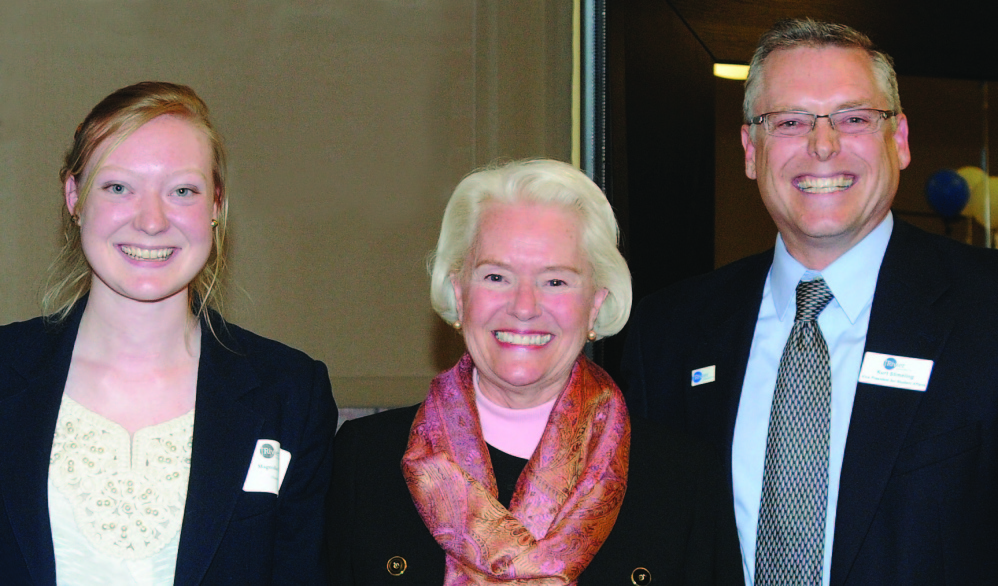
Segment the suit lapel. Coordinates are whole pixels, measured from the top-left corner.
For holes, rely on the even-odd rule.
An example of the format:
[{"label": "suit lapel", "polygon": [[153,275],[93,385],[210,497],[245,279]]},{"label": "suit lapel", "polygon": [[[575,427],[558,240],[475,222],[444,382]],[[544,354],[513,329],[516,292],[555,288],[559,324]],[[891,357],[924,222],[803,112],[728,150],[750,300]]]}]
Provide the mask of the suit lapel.
[{"label": "suit lapel", "polygon": [[[254,370],[234,340],[227,339],[224,349],[206,327],[202,327],[202,351],[199,367],[191,471],[177,563],[175,585],[200,584],[222,539],[242,488],[263,419],[239,401],[240,397],[260,384]],[[56,421],[81,317],[86,303],[85,298],[60,327],[40,331],[35,338],[23,340],[10,362],[24,379],[23,389],[0,402],[0,445],[17,446],[17,453],[0,459],[0,489],[11,527],[34,582],[40,585],[55,585],[55,564],[47,497],[48,468]],[[219,323],[214,326],[221,335],[225,326]]]},{"label": "suit lapel", "polygon": [[9,521],[35,584],[55,584],[55,563],[47,496],[48,470],[56,422],[85,299],[62,325],[40,330],[35,338],[22,340],[10,362],[25,379],[24,389],[0,403],[0,445],[14,448],[0,462],[0,484]]},{"label": "suit lapel", "polygon": [[737,280],[740,284],[727,295],[726,312],[703,317],[709,321],[703,329],[703,336],[690,354],[690,358],[684,373],[692,374],[693,370],[713,365],[715,369],[715,382],[693,386],[687,378],[686,385],[688,417],[692,431],[714,444],[725,465],[728,495],[732,497],[731,466],[732,442],[739,401],[766,278],[772,263],[772,252],[759,256],[746,278]]},{"label": "suit lapel", "polygon": [[[860,383],[857,388],[847,439],[841,476],[834,540],[831,579],[833,585],[844,584],[871,524],[889,480],[901,447],[924,393]],[[944,278],[945,266],[931,248],[920,246],[910,227],[897,221],[878,278],[867,336],[865,351],[908,357],[936,360],[953,325],[951,321],[938,317],[931,307],[949,286]]]},{"label": "suit lapel", "polygon": [[[240,397],[259,385],[254,369],[234,340],[225,337],[225,348],[216,340],[209,329],[202,326],[202,351],[199,366],[190,477],[174,583],[179,586],[200,584],[223,538],[242,488],[263,422],[262,417],[240,402]],[[225,332],[225,324],[217,322],[214,329],[222,337]]]}]

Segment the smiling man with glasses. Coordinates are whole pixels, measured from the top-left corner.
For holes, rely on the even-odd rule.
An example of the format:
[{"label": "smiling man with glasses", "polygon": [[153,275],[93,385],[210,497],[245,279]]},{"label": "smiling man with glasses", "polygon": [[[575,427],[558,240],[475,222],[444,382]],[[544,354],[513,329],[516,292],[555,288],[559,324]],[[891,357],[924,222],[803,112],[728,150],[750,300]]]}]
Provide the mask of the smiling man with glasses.
[{"label": "smiling man with glasses", "polygon": [[[774,220],[789,254],[810,270],[823,270],[885,221],[898,186],[899,172],[910,162],[907,119],[901,112],[896,79],[888,57],[870,46],[838,44],[803,44],[771,48],[764,43],[758,51],[746,83],[745,111],[747,123],[742,129],[742,141],[746,155],[746,175],[757,180],[764,202]],[[889,224],[882,229],[888,237],[892,229]]]},{"label": "smiling man with glasses", "polygon": [[864,35],[846,26],[803,19],[782,21],[760,38],[747,81],[741,134],[747,176],[757,181],[762,198],[779,231],[775,248],[645,298],[633,316],[623,364],[631,410],[700,436],[713,444],[730,465],[731,505],[736,518],[747,585],[995,584],[998,544],[998,343],[998,259],[994,251],[975,249],[916,229],[890,214],[902,170],[909,165],[908,122],[901,108],[892,60]]}]

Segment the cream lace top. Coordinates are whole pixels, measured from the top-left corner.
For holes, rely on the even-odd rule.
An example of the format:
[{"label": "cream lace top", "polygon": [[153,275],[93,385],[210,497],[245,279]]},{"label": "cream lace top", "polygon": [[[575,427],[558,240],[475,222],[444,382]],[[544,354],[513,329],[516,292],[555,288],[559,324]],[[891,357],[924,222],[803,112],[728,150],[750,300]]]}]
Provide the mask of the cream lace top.
[{"label": "cream lace top", "polygon": [[137,431],[133,438],[119,425],[85,408],[63,394],[52,448],[49,472],[49,505],[55,551],[57,584],[172,584],[189,477],[194,417],[193,410],[175,419]]}]

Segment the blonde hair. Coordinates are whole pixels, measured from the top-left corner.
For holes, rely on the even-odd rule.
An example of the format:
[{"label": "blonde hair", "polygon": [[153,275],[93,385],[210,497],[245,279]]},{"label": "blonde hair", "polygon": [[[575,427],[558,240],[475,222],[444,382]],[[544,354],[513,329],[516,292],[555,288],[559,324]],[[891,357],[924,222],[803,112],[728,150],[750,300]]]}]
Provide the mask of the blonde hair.
[{"label": "blonde hair", "polygon": [[[94,174],[111,152],[140,127],[159,116],[169,115],[185,120],[204,132],[210,144],[212,155],[212,177],[218,224],[213,231],[213,245],[205,266],[188,286],[191,311],[200,318],[210,309],[221,313],[223,282],[226,270],[227,200],[225,191],[226,171],[225,151],[221,137],[210,121],[208,107],[190,87],[171,83],[146,81],[117,90],[95,106],[76,130],[72,146],[67,153],[59,176],[62,186],[72,177],[77,186],[76,210],[82,209],[93,186]],[[65,242],[51,267],[42,302],[43,313],[51,321],[60,322],[68,316],[78,301],[90,291],[92,271],[83,251],[80,230],[73,213],[63,205],[62,222]],[[113,141],[102,153],[100,159],[91,163],[100,146],[107,141]]]},{"label": "blonde hair", "polygon": [[491,166],[468,175],[457,186],[446,207],[437,246],[429,262],[431,278],[431,302],[434,309],[446,322],[451,323],[458,319],[455,294],[450,276],[462,274],[467,257],[472,254],[483,210],[491,203],[515,204],[525,202],[560,205],[577,212],[580,222],[582,252],[590,265],[593,282],[597,289],[606,288],[608,293],[595,322],[594,330],[599,337],[612,335],[620,331],[628,319],[632,302],[631,277],[625,261],[618,249],[619,229],[612,209],[604,194],[586,175],[568,164],[554,160],[536,159]]}]

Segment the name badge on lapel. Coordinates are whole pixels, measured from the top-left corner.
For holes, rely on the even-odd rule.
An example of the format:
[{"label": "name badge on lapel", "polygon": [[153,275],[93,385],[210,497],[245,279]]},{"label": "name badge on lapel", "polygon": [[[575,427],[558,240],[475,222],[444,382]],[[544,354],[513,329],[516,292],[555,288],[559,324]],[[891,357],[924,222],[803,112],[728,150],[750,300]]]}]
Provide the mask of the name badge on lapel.
[{"label": "name badge on lapel", "polygon": [[876,353],[872,352],[866,352],[864,357],[858,382],[915,391],[924,392],[927,388],[934,362],[930,360]]},{"label": "name badge on lapel", "polygon": [[268,492],[278,494],[291,458],[291,453],[280,448],[280,444],[277,440],[259,439],[256,444],[253,455],[243,487],[244,492]]},{"label": "name badge on lapel", "polygon": [[712,382],[715,380],[715,365],[708,366],[691,371],[691,386],[696,386]]}]

